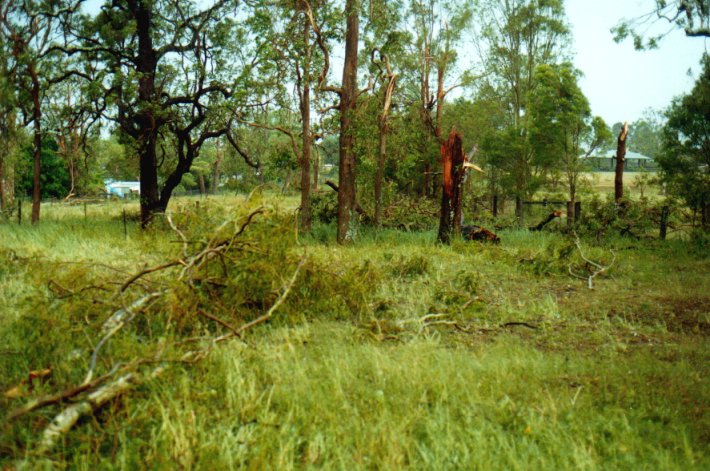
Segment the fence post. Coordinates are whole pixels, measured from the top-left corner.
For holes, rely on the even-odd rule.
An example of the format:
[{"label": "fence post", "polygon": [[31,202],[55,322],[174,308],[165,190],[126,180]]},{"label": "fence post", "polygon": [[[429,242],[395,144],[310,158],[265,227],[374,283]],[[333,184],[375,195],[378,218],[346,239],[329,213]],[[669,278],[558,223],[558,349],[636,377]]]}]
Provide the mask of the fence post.
[{"label": "fence post", "polygon": [[123,220],[124,238],[128,239],[127,238],[127,226],[126,211],[124,207],[123,212]]},{"label": "fence post", "polygon": [[20,199],[18,199],[18,224],[21,224],[22,222],[22,200]]},{"label": "fence post", "polygon": [[660,229],[660,233],[659,235],[661,240],[665,240],[667,233],[667,224],[669,213],[669,206],[663,206],[661,212]]},{"label": "fence post", "polygon": [[574,220],[576,224],[580,223],[582,210],[581,209],[581,204],[580,200],[575,202],[574,211]]},{"label": "fence post", "polygon": [[568,227],[572,226],[575,220],[575,206],[574,202],[568,200],[567,205],[567,223]]},{"label": "fence post", "polygon": [[493,195],[492,212],[492,214],[494,218],[497,217],[498,211],[498,195],[496,194],[497,195]]}]

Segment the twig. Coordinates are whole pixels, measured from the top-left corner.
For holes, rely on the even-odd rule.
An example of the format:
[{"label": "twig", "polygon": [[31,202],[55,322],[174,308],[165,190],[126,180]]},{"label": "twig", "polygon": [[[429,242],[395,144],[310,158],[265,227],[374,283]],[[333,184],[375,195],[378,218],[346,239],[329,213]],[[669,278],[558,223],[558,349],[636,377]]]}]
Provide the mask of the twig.
[{"label": "twig", "polygon": [[593,289],[593,279],[600,274],[612,267],[616,259],[616,252],[612,249],[609,249],[613,257],[611,262],[606,266],[604,266],[587,258],[582,251],[580,239],[575,232],[575,244],[579,251],[580,256],[585,262],[598,269],[586,276],[580,275],[574,272],[570,264],[568,267],[569,274],[580,279],[587,280],[589,290]]},{"label": "twig", "polygon": [[39,446],[39,452],[42,453],[49,451],[55,446],[59,438],[69,431],[74,424],[84,415],[89,414],[103,405],[113,399],[137,385],[142,383],[148,379],[152,379],[160,375],[166,368],[160,365],[150,373],[149,377],[143,377],[136,373],[128,373],[90,393],[85,400],[74,404],[61,411],[44,430],[42,439]]},{"label": "twig", "polygon": [[281,295],[278,299],[265,314],[241,326],[233,332],[222,336],[214,340],[214,343],[220,342],[229,338],[236,336],[241,336],[242,333],[248,329],[254,326],[264,322],[271,318],[273,314],[285,300],[290,292],[295,282],[300,271],[306,260],[304,256],[299,263],[290,280],[284,287]]},{"label": "twig", "polygon": [[188,241],[183,232],[179,230],[172,220],[171,213],[167,211],[166,215],[166,219],[171,228],[178,236],[182,240],[183,246],[183,256],[187,258],[188,250]]},{"label": "twig", "polygon": [[145,275],[155,272],[160,271],[173,266],[184,264],[183,260],[175,260],[159,266],[145,269],[135,274],[123,283],[119,291],[119,292],[123,292],[132,284],[140,278]]},{"label": "twig", "polygon": [[507,322],[501,325],[501,327],[523,326],[526,327],[530,329],[536,330],[538,327],[534,325],[530,324],[526,322],[515,321],[513,322]]},{"label": "twig", "polygon": [[229,330],[236,335],[240,335],[239,331],[235,328],[226,322],[219,318],[201,309],[197,309],[197,313],[202,316],[212,320],[216,322]]},{"label": "twig", "polygon": [[162,292],[154,292],[136,300],[131,306],[115,311],[113,315],[105,321],[102,327],[102,332],[104,332],[104,336],[99,342],[93,350],[88,371],[82,385],[87,384],[91,382],[99,351],[104,344],[117,332],[125,325],[133,319],[138,311],[143,308],[146,304],[160,296]]},{"label": "twig", "polygon": [[119,365],[116,365],[110,372],[90,382],[67,389],[59,393],[44,396],[31,400],[24,405],[12,411],[7,415],[6,420],[9,421],[26,414],[37,409],[66,400],[93,388],[104,382],[116,373]]}]

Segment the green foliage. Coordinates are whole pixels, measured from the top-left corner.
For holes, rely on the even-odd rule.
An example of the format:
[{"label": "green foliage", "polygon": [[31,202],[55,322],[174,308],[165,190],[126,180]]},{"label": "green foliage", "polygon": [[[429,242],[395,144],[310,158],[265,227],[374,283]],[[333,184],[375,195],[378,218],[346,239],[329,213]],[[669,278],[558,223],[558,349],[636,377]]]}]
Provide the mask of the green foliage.
[{"label": "green foliage", "polygon": [[328,192],[323,191],[315,192],[312,196],[312,210],[314,219],[326,224],[335,222],[337,218],[337,194],[328,190]]},{"label": "green foliage", "polygon": [[[57,154],[57,146],[56,141],[49,139],[42,140],[40,184],[41,198],[63,198],[68,194],[70,187],[70,178],[64,162]],[[33,146],[29,145],[22,148],[18,164],[16,171],[18,175],[16,182],[16,193],[31,196],[33,189],[33,180],[34,150]]]},{"label": "green foliage", "polygon": [[663,142],[663,154],[658,157],[658,162],[661,168],[660,179],[666,186],[668,192],[683,199],[693,210],[703,212],[703,226],[710,226],[710,59],[706,55],[703,60],[703,73],[697,81],[692,91],[686,96],[676,99],[667,112],[668,121],[664,129]]}]

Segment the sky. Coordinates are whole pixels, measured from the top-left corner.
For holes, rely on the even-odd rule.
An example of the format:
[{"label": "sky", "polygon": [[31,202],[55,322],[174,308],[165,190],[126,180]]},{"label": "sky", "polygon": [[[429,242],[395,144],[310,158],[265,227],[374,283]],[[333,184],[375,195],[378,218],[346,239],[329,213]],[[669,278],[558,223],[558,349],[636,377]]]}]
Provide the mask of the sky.
[{"label": "sky", "polygon": [[[566,0],[566,10],[574,40],[573,48],[577,52],[573,62],[584,74],[580,86],[590,102],[593,114],[601,116],[609,125],[625,121],[631,122],[643,116],[646,109],[664,110],[674,97],[690,91],[701,70],[699,63],[706,46],[706,39],[686,37],[681,30],[675,30],[662,41],[658,49],[649,51],[636,51],[630,38],[619,44],[614,42],[610,29],[618,23],[621,18],[635,18],[652,10],[655,0]],[[668,24],[658,22],[661,31],[668,30]],[[688,77],[689,68],[693,75]]]}]

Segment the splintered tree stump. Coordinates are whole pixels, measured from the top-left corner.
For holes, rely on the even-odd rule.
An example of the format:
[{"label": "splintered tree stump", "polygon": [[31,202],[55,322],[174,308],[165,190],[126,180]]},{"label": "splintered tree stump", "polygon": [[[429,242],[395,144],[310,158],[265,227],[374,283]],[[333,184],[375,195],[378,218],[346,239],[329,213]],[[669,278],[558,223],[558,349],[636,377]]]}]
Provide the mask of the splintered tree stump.
[{"label": "splintered tree stump", "polygon": [[461,230],[460,221],[456,221],[456,216],[461,214],[462,193],[463,179],[466,170],[464,166],[465,158],[461,135],[452,129],[447,140],[440,145],[443,169],[442,182],[442,198],[439,229],[438,234],[438,241],[445,244],[450,243],[452,232]]},{"label": "splintered tree stump", "polygon": [[615,192],[615,201],[618,205],[623,197],[623,177],[625,160],[626,150],[626,143],[628,131],[628,123],[624,123],[617,140],[616,162],[615,173],[615,180],[614,184]]}]

